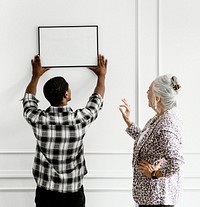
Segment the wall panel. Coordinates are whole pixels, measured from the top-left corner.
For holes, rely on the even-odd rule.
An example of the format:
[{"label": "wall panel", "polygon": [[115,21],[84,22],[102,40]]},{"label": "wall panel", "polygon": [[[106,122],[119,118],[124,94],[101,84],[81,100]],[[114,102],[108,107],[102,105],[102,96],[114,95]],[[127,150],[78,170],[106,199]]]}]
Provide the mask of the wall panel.
[{"label": "wall panel", "polygon": [[148,108],[147,91],[151,83],[155,78],[158,74],[159,67],[158,64],[158,41],[157,43],[158,35],[158,27],[157,23],[158,13],[158,0],[139,0],[138,3],[138,60],[138,100],[137,98],[138,104],[138,115],[139,119],[138,123],[142,128],[146,122],[153,114],[152,109]]},{"label": "wall panel", "polygon": [[168,73],[172,73],[178,76],[182,84],[182,88],[178,98],[178,105],[184,124],[184,153],[185,157],[183,195],[182,199],[178,205],[182,207],[193,205],[198,205],[199,200],[196,198],[200,188],[199,181],[199,176],[200,172],[197,168],[199,165],[199,142],[197,114],[199,114],[199,109],[198,105],[200,98],[199,94],[196,92],[198,87],[198,78],[200,74],[199,69],[200,64],[199,59],[200,43],[199,35],[200,37],[199,16],[200,2],[197,0],[175,0],[153,1],[141,0],[138,4],[138,81],[138,117],[140,126],[143,126],[148,119],[152,116],[151,110],[147,106],[146,92],[149,84],[156,76]]},{"label": "wall panel", "polygon": [[198,129],[199,125],[197,119],[198,114],[200,114],[199,101],[200,103],[200,95],[197,91],[200,73],[199,69],[200,65],[200,58],[199,60],[200,52],[200,38],[199,16],[200,2],[197,0],[188,1],[190,0],[171,0],[167,1],[160,1],[160,66],[162,73],[172,73],[176,74],[179,78],[182,84],[182,89],[180,90],[179,101],[179,107],[183,117],[185,126],[185,151],[190,152],[199,152],[199,148],[197,143],[199,143],[199,136]]},{"label": "wall panel", "polygon": [[199,39],[200,33],[199,20],[200,16],[199,12],[200,6],[200,2],[197,0],[188,1],[190,0],[169,0],[165,1],[159,1],[159,52],[160,72],[161,74],[170,73],[174,74],[179,78],[182,85],[178,99],[178,105],[184,124],[184,151],[186,155],[185,157],[184,178],[184,185],[183,198],[180,204],[181,207],[188,206],[199,206],[200,182],[200,173],[198,167],[200,163],[200,153],[198,145],[199,145],[199,139],[197,114],[200,114],[199,107],[200,95],[197,91],[199,79],[200,71],[199,72],[200,63],[199,59],[200,43]]},{"label": "wall panel", "polygon": [[[98,206],[109,206],[115,203],[115,206],[119,206],[123,203],[125,203],[129,206],[133,206],[134,204],[131,190],[132,186],[131,153],[119,153],[91,152],[86,154],[87,165],[89,172],[85,177],[84,181],[84,185],[87,199],[88,206],[93,206],[94,202]],[[29,206],[33,206],[34,195],[35,187],[35,182],[32,176],[31,171],[32,159],[35,153],[31,151],[18,151],[12,152],[7,151],[5,152],[0,152],[0,163],[1,167],[0,172],[0,193],[1,191],[0,204],[3,206],[8,207],[12,205],[12,201],[7,201],[8,197],[12,200],[16,200],[17,195],[19,198],[17,201],[20,205],[23,200]],[[2,164],[4,159],[11,160],[16,164],[10,167],[10,163]],[[23,168],[20,167],[19,163],[23,163]]]}]

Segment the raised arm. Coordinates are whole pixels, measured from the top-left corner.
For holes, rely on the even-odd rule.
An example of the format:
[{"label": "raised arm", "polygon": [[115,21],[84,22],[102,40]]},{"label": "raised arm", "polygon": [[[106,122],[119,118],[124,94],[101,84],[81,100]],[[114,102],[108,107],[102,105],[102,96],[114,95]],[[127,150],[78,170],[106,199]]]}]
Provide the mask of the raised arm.
[{"label": "raised arm", "polygon": [[41,61],[39,55],[34,56],[34,59],[31,60],[32,66],[32,77],[30,82],[27,87],[25,92],[28,93],[33,94],[35,97],[36,93],[37,85],[40,77],[48,70],[50,69],[46,68],[42,68],[41,63]]},{"label": "raised arm", "polygon": [[98,58],[98,66],[96,67],[90,67],[89,69],[93,71],[97,76],[97,82],[94,92],[95,93],[100,94],[103,98],[105,91],[105,80],[107,69],[107,60],[106,58],[105,60],[103,55],[99,55]]}]

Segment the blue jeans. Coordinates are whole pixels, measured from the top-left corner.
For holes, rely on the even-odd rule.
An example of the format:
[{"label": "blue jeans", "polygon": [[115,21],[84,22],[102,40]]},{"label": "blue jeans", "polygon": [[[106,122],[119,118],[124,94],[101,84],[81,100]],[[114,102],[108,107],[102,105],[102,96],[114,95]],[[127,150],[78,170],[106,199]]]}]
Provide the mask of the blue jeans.
[{"label": "blue jeans", "polygon": [[83,186],[82,186],[78,192],[70,193],[63,193],[47,190],[43,188],[38,187],[37,186],[35,199],[36,207],[85,207],[85,198]]}]

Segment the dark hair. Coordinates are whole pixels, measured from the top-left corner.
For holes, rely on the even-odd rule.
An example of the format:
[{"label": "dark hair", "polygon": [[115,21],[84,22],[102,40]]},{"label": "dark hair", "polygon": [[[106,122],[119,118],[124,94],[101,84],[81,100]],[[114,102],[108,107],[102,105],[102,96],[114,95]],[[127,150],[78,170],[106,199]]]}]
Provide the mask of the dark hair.
[{"label": "dark hair", "polygon": [[49,79],[45,84],[43,88],[43,92],[45,97],[50,103],[53,106],[59,106],[65,94],[68,89],[69,84],[66,81],[63,77],[56,77]]}]

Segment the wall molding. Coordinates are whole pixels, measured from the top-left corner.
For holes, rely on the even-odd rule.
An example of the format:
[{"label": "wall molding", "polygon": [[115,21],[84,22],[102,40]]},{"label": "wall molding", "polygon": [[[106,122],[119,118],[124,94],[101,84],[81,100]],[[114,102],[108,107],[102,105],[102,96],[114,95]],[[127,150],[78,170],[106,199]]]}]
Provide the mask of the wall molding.
[{"label": "wall molding", "polygon": [[[130,192],[131,194],[132,190],[131,188],[84,188],[85,192],[93,192],[91,193],[100,192]],[[11,187],[13,188],[0,188],[0,192],[22,192],[26,191],[25,192],[29,191],[33,192],[35,191],[35,187],[18,187],[20,188],[16,187]],[[196,192],[200,191],[200,188],[193,189],[191,188],[184,188],[183,191],[188,192]]]},{"label": "wall molding", "polygon": [[[132,189],[130,188],[85,188],[84,191],[87,192],[132,192]],[[15,192],[17,191],[22,192],[27,191],[25,192],[29,191],[33,191],[33,192],[35,191],[35,187],[28,187],[24,188],[21,187],[17,188],[0,188],[0,192],[3,192],[1,191],[5,192],[9,191],[10,192]]]},{"label": "wall molding", "polygon": [[[101,154],[106,155],[129,155],[133,153],[129,152],[121,152],[123,151],[119,152],[121,151],[117,152],[118,151],[114,152],[110,152],[106,151],[105,152],[101,151],[93,151],[95,152],[89,151],[91,152],[86,152],[83,154],[88,155],[103,155]],[[2,154],[32,154],[30,155],[35,154],[35,151],[31,150],[1,150],[0,152],[0,156]]]},{"label": "wall molding", "polygon": [[[100,192],[130,192],[131,194],[132,190],[131,188],[85,188],[85,192],[93,192],[91,193]],[[35,191],[35,187],[18,187],[20,188],[16,187],[11,187],[13,188],[0,188],[0,192],[22,192],[26,191],[25,192],[29,191],[33,192]],[[200,188],[194,188],[196,189],[188,188],[183,188],[183,191],[188,192],[199,192],[200,190]]]},{"label": "wall molding", "polygon": [[[132,179],[132,171],[128,172],[124,171],[116,172],[118,171],[89,171],[89,172],[85,177],[85,179]],[[21,171],[12,170],[8,171],[0,171],[0,179],[31,179],[33,178],[31,170],[29,171]]]},{"label": "wall molding", "polygon": [[[106,151],[105,152],[101,151],[95,151],[91,152],[93,151],[87,152],[87,151],[83,154],[88,155],[132,155],[132,152],[115,151],[111,152],[110,150],[110,152]],[[10,155],[14,154],[12,155],[34,155],[35,153],[35,151],[31,150],[0,150],[0,155],[8,154]],[[200,155],[200,152],[184,152],[184,155]]]},{"label": "wall molding", "polygon": [[[112,180],[119,179],[132,179],[132,169],[130,169],[130,171],[91,171],[85,176],[85,179],[114,179]],[[0,173],[0,180],[3,179],[33,179],[32,173],[30,169],[30,171],[25,170],[23,171],[12,170],[6,171],[1,170]],[[188,172],[184,173],[183,178],[186,179],[200,179],[200,172],[196,171],[198,172]]]}]

